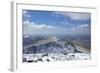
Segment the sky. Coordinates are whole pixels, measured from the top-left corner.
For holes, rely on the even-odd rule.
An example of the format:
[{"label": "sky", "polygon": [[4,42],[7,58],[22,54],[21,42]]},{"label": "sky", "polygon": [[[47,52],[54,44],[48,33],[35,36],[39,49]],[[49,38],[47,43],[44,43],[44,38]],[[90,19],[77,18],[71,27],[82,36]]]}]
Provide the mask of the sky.
[{"label": "sky", "polygon": [[65,11],[67,12],[62,11],[64,12],[60,11],[45,11],[29,10],[23,10],[22,13],[23,30],[23,34],[26,35],[90,35],[91,19],[91,15],[90,13],[76,12],[69,12]]}]

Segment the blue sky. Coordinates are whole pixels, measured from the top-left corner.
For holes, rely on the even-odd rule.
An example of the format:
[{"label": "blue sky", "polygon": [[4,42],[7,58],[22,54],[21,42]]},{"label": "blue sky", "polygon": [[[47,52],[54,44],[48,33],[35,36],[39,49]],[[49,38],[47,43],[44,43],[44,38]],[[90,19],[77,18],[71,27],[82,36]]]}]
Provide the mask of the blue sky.
[{"label": "blue sky", "polygon": [[29,35],[44,34],[60,34],[64,35],[62,34],[69,35],[81,35],[81,34],[85,35],[90,34],[91,17],[91,14],[89,13],[83,13],[69,12],[53,11],[44,11],[28,10],[23,10],[22,14],[23,16],[23,20],[22,18],[23,24],[23,28],[24,26],[23,32],[24,30],[24,35]]}]

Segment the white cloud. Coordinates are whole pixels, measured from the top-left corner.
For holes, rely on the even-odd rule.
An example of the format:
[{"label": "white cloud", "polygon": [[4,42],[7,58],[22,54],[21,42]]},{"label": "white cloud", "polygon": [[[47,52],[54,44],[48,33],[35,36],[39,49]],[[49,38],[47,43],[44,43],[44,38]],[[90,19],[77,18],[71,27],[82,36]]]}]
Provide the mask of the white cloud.
[{"label": "white cloud", "polygon": [[74,27],[71,29],[72,33],[77,34],[89,34],[90,32],[90,26],[87,24],[81,24],[81,25]]},{"label": "white cloud", "polygon": [[42,34],[61,34],[63,31],[63,33],[68,30],[60,27],[47,25],[45,24],[36,24],[32,22],[28,21],[24,21],[23,24],[23,31],[24,35],[29,35]]},{"label": "white cloud", "polygon": [[25,18],[27,20],[29,20],[31,17],[30,13],[28,12],[30,11],[24,10],[23,9],[22,14]]},{"label": "white cloud", "polygon": [[25,15],[29,12],[26,10],[21,11],[24,12],[21,14]]},{"label": "white cloud", "polygon": [[54,26],[49,25],[45,24],[38,24],[28,21],[24,21],[23,24],[23,34],[26,35],[38,35],[45,34],[46,35],[51,34],[51,35],[55,34],[59,34],[64,35],[62,34],[67,35],[74,35],[85,34],[89,34],[90,32],[90,26],[87,24],[82,24],[78,26],[73,27],[70,29],[66,28],[68,27],[65,28]]},{"label": "white cloud", "polygon": [[23,21],[23,25],[33,24],[33,23],[27,20],[28,21]]},{"label": "white cloud", "polygon": [[24,21],[23,24],[23,25],[27,26],[25,25],[30,26],[33,28],[38,30],[39,29],[45,29],[48,28],[46,29],[51,28],[58,28],[56,26],[52,26],[44,24],[36,24],[32,22],[28,21]]},{"label": "white cloud", "polygon": [[73,12],[53,12],[56,14],[61,14],[69,17],[73,20],[86,20],[90,19],[90,14],[88,13],[83,13],[75,12],[77,13]]},{"label": "white cloud", "polygon": [[83,24],[83,25],[78,26],[80,27],[89,27],[89,25],[87,24]]}]

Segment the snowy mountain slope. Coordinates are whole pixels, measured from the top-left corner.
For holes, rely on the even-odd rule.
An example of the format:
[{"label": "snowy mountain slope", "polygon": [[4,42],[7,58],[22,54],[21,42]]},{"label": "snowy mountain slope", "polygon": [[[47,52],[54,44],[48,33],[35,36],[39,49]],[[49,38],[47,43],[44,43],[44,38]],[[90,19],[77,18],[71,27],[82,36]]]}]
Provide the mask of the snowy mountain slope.
[{"label": "snowy mountain slope", "polygon": [[77,49],[75,45],[69,40],[65,39],[59,39],[55,37],[52,38],[51,36],[50,38],[43,40],[41,40],[37,43],[35,43],[39,45],[37,45],[31,44],[33,45],[32,47],[24,48],[23,49],[23,62],[37,62],[42,61],[40,62],[51,61],[59,61],[74,60],[86,60],[90,59],[90,57],[89,53],[84,53],[83,51],[79,50],[78,49],[80,48]]}]

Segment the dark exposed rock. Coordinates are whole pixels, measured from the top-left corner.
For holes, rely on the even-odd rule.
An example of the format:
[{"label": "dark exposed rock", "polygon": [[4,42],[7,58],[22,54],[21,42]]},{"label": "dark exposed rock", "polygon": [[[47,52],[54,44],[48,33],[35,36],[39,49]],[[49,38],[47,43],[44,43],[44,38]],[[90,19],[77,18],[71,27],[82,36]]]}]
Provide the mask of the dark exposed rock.
[{"label": "dark exposed rock", "polygon": [[44,55],[41,56],[43,57],[48,56],[48,54],[44,54]]},{"label": "dark exposed rock", "polygon": [[29,63],[33,62],[33,60],[28,60],[28,64]]},{"label": "dark exposed rock", "polygon": [[51,60],[47,59],[48,62]]},{"label": "dark exposed rock", "polygon": [[26,62],[28,60],[25,58],[23,58],[23,62]]},{"label": "dark exposed rock", "polygon": [[39,61],[43,62],[44,61],[40,58],[36,60]]}]

